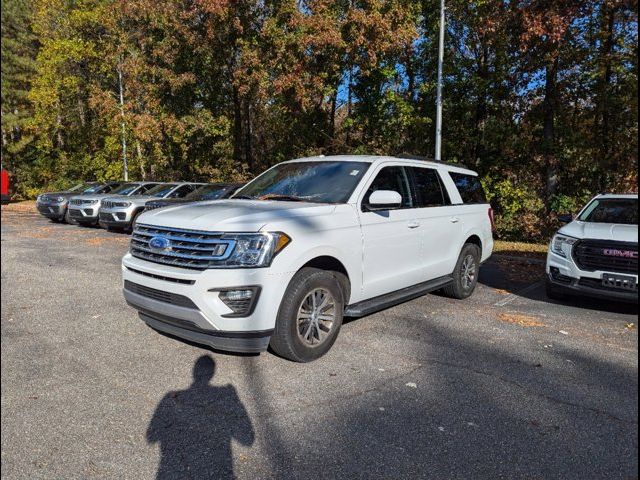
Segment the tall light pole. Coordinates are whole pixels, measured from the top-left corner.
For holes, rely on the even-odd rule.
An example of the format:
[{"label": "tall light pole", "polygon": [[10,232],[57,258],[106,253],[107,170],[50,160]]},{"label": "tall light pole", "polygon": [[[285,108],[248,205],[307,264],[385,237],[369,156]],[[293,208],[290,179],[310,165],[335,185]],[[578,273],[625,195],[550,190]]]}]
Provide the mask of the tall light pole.
[{"label": "tall light pole", "polygon": [[435,150],[435,160],[440,161],[441,159],[442,115],[442,95],[443,73],[444,48],[445,30],[445,0],[440,0],[440,24],[439,41],[438,64],[437,94],[436,105],[436,127]]},{"label": "tall light pole", "polygon": [[119,61],[118,69],[119,91],[120,106],[121,116],[121,133],[123,164],[123,180],[128,182],[128,166],[127,155],[126,132],[125,118],[124,103],[123,82],[122,75],[122,67]]}]

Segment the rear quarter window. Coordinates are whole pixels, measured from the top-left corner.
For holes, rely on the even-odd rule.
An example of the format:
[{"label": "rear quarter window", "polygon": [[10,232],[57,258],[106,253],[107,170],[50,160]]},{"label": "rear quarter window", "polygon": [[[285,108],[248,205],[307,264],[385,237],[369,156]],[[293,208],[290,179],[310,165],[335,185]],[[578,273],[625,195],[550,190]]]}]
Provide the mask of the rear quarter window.
[{"label": "rear quarter window", "polygon": [[482,186],[477,176],[452,172],[449,172],[450,175],[459,192],[464,204],[484,204],[488,203]]}]

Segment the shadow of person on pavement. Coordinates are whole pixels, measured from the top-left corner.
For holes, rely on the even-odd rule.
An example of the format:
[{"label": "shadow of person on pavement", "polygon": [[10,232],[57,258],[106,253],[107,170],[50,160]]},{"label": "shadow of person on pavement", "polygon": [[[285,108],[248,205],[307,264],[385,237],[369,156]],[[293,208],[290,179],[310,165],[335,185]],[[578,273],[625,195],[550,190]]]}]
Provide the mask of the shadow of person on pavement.
[{"label": "shadow of person on pavement", "polygon": [[158,404],[146,433],[147,442],[151,444],[159,443],[161,454],[160,464],[156,475],[156,479],[209,478],[234,478],[231,442],[235,440],[246,447],[253,444],[255,436],[251,420],[233,385],[215,386],[208,384],[215,374],[215,362],[210,356],[204,355],[197,360],[193,369],[193,383],[187,390],[168,392]]}]

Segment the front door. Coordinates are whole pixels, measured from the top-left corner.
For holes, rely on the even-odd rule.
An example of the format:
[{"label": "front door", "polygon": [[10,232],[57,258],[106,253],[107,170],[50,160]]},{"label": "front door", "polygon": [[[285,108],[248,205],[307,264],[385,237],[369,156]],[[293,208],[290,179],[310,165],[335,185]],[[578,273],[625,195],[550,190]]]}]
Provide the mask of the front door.
[{"label": "front door", "polygon": [[[401,166],[381,166],[367,190],[359,206],[359,213],[363,239],[363,297],[368,299],[419,283],[422,269],[420,254],[420,225],[415,216],[414,202],[407,170]],[[401,207],[379,211],[368,211],[367,206],[370,194],[378,190],[390,190],[398,192],[402,198]]]}]

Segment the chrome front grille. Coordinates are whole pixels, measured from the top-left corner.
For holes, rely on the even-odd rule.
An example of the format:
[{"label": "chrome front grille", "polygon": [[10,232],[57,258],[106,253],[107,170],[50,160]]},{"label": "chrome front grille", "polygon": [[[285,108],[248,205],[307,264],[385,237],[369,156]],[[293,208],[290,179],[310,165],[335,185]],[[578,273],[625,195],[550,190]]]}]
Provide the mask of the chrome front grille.
[{"label": "chrome front grille", "polygon": [[71,199],[70,204],[79,206],[86,205],[90,205],[98,202],[96,201],[98,200],[80,199]]},{"label": "chrome front grille", "polygon": [[214,267],[215,262],[227,259],[235,247],[235,241],[222,238],[224,234],[218,233],[179,229],[138,224],[133,231],[130,246],[130,251],[133,256],[152,262],[186,268],[201,270]]},{"label": "chrome front grille", "polygon": [[102,201],[102,208],[108,209],[117,208],[122,208],[127,207],[129,206],[129,202],[123,202],[107,200]]}]

